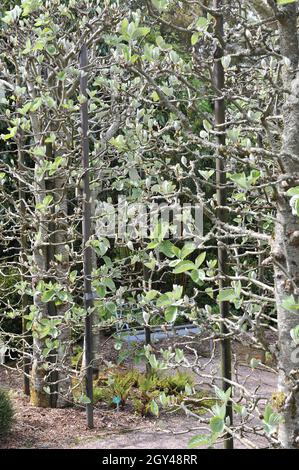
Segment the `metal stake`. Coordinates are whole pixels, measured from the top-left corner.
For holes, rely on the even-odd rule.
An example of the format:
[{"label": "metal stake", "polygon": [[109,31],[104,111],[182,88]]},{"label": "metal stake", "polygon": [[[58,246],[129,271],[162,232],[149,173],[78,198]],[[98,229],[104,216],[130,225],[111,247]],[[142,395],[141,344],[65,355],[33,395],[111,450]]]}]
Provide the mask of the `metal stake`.
[{"label": "metal stake", "polygon": [[[217,211],[217,219],[221,222],[226,222],[227,218],[227,212],[224,208],[227,202],[226,187],[227,180],[226,179],[225,164],[223,159],[220,155],[216,162],[217,203],[220,208]],[[221,358],[222,388],[225,392],[230,386],[229,382],[232,378],[231,365],[231,344],[230,339],[221,339]],[[218,42],[214,56],[215,61],[214,66],[214,84],[218,90],[222,90],[225,85],[225,75],[221,59],[224,55],[223,48],[218,39]],[[220,291],[227,287],[228,283],[225,277],[228,273],[228,269],[226,241],[224,240],[218,247],[218,270],[220,276],[219,285]],[[217,98],[215,101],[215,123],[223,133],[217,136],[218,145],[225,145],[226,140],[224,132],[225,116],[225,102],[223,98]],[[219,306],[222,320],[221,325],[221,332],[223,336],[229,332],[224,320],[229,316],[229,302],[225,301],[220,301]],[[220,39],[224,37],[224,26],[223,15],[219,14],[215,19],[216,23],[215,27],[217,35]],[[234,444],[232,434],[226,433],[224,444],[225,449],[232,449]],[[233,424],[233,417],[232,402],[228,401],[226,409],[226,417],[229,417],[230,423]],[[214,0],[214,8],[219,11],[223,5],[223,0]]]},{"label": "metal stake", "polygon": [[85,355],[86,377],[86,395],[90,402],[86,405],[87,423],[88,428],[93,428],[93,383],[92,360],[92,316],[93,302],[91,282],[92,266],[92,252],[90,246],[86,246],[91,236],[91,198],[89,172],[89,150],[88,127],[88,113],[87,90],[87,79],[86,68],[88,64],[88,54],[86,44],[83,44],[80,54],[80,67],[81,71],[80,84],[80,94],[86,98],[81,104],[82,149],[82,163],[84,172],[82,177],[83,187],[83,207],[82,222],[83,244],[83,262],[84,284],[84,304],[86,312],[85,327]]}]

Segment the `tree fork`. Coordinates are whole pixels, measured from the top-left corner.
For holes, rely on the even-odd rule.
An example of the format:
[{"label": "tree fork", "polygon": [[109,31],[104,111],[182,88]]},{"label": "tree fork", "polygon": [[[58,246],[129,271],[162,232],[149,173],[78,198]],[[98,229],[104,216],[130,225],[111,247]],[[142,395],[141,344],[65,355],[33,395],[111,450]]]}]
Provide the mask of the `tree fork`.
[{"label": "tree fork", "polygon": [[[226,177],[224,160],[220,154],[216,161],[216,174],[217,196],[217,219],[221,222],[227,222],[227,212],[224,208],[227,202],[226,187]],[[223,391],[227,391],[229,387],[232,376],[231,367],[231,344],[230,339],[221,338],[221,363],[222,385]],[[213,74],[214,84],[218,91],[223,90],[225,83],[225,76],[223,66],[221,60],[224,55],[223,48],[218,40],[214,56],[214,67]],[[228,273],[228,264],[227,260],[228,256],[225,240],[218,245],[218,271],[220,276],[219,283],[219,291],[228,286],[228,282],[225,277]],[[224,133],[225,115],[225,102],[223,98],[217,98],[215,101],[215,125],[219,127],[222,133],[217,136],[217,141],[219,145],[225,145],[226,138]],[[221,334],[225,336],[228,332],[225,322],[229,315],[229,302],[220,300],[219,304],[221,319]],[[215,28],[216,34],[219,38],[223,38],[224,34],[224,24],[223,15],[221,13],[215,17]],[[233,437],[228,432],[225,437],[224,446],[227,449],[233,449]],[[229,419],[231,425],[233,422],[233,417],[232,402],[228,401],[226,409],[226,415]],[[219,12],[223,5],[223,0],[214,0],[214,8]]]}]

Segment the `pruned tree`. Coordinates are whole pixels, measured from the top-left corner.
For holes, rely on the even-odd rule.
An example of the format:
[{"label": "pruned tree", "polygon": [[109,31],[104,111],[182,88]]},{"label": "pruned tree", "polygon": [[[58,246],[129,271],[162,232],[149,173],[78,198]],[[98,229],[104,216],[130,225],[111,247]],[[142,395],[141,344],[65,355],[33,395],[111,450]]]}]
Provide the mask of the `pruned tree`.
[{"label": "pruned tree", "polygon": [[[187,339],[189,350],[185,355],[179,339],[174,349],[158,353],[149,341],[142,353],[152,370],[183,367],[193,370],[203,386],[212,388],[219,401],[209,416],[198,417],[209,432],[193,440],[193,445],[212,445],[221,437],[230,448],[234,437],[247,447],[255,447],[257,439],[273,447],[298,448],[298,223],[298,73],[297,2],[269,1],[254,2],[153,0],[144,2],[68,1],[43,2],[26,0],[3,13],[0,44],[2,140],[0,172],[2,213],[1,254],[1,312],[3,319],[24,317],[24,329],[17,334],[1,326],[1,335],[10,351],[24,351],[28,377],[28,358],[31,362],[31,400],[38,406],[64,406],[75,400],[90,405],[80,385],[88,363],[75,368],[72,359],[75,343],[82,343],[85,315],[92,315],[94,334],[108,328],[116,339],[116,349],[123,349],[122,328],[144,326],[148,334],[155,323],[168,330],[180,319],[201,329],[200,343],[212,344],[210,361],[203,362],[193,340]],[[265,365],[254,358],[249,365],[254,375],[256,366],[278,372],[278,389],[268,398],[248,389],[238,374],[238,357],[230,367],[230,346],[246,343],[263,350]],[[82,202],[91,207],[92,229],[83,246],[93,250],[93,273],[82,273]],[[79,112],[85,109],[84,139],[89,168],[82,169],[82,120]],[[92,200],[83,201],[82,186],[88,171]],[[89,65],[80,69],[79,54],[84,43],[89,53]],[[84,278],[92,286],[89,309],[83,303]],[[204,232],[197,231],[193,210],[202,208]],[[93,361],[98,369],[106,361],[98,345]],[[218,345],[222,345],[223,368],[220,372]],[[187,400],[180,405],[192,415]],[[176,213],[186,202],[189,210]],[[209,363],[215,364],[216,372],[210,372]],[[5,283],[12,276],[13,286]],[[166,221],[165,213],[173,212]]]}]

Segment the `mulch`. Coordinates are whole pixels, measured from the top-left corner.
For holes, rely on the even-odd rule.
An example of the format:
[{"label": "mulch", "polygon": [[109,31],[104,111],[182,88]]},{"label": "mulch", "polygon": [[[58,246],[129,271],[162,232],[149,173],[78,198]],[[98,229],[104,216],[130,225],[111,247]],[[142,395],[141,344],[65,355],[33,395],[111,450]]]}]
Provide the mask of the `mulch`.
[{"label": "mulch", "polygon": [[94,430],[87,429],[85,412],[84,407],[76,407],[60,409],[37,408],[31,405],[29,399],[22,392],[22,377],[18,371],[0,366],[0,383],[1,387],[8,389],[12,400],[15,413],[14,417],[14,421],[12,429],[5,439],[0,440],[0,449],[15,448],[67,448],[77,445],[81,442],[86,442],[90,439],[107,437],[116,432],[120,433],[137,428],[148,428],[150,420],[141,417],[131,413],[106,409],[95,408],[94,413]]}]

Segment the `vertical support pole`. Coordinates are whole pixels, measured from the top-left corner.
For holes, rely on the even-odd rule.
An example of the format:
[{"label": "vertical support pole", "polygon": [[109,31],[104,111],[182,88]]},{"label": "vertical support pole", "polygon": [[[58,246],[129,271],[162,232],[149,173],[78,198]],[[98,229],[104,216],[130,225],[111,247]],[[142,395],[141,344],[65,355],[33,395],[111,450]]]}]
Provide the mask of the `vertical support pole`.
[{"label": "vertical support pole", "polygon": [[91,198],[89,168],[89,150],[88,127],[88,113],[87,90],[87,81],[86,68],[88,64],[88,54],[86,44],[83,44],[80,53],[80,67],[81,71],[80,84],[80,92],[86,99],[81,105],[82,148],[82,163],[84,172],[82,177],[83,185],[83,214],[82,221],[83,243],[83,262],[84,284],[84,304],[86,312],[85,327],[85,355],[86,377],[86,392],[89,402],[86,406],[87,420],[87,426],[93,429],[93,383],[92,360],[92,316],[93,302],[91,282],[92,266],[92,252],[90,246],[86,246],[91,236]]},{"label": "vertical support pole", "polygon": [[[25,337],[29,335],[29,332],[26,336],[25,320],[24,316],[28,314],[29,302],[29,296],[25,292],[22,296],[22,334],[24,338],[23,341],[23,391],[26,396],[30,396],[30,380],[29,376],[30,372],[30,359],[26,355],[28,348]],[[20,217],[21,232],[20,237],[21,246],[20,261],[22,273],[22,280],[25,280],[26,274],[26,266],[25,261],[27,245],[26,232],[24,225],[25,223],[26,210],[25,203],[25,191],[24,184],[20,179],[19,187]],[[18,147],[18,168],[21,174],[24,170],[24,156],[22,148],[22,134],[20,134],[17,145]]]},{"label": "vertical support pole", "polygon": [[[143,266],[143,274],[144,280],[143,278],[144,289],[145,293],[148,289],[148,284],[150,277],[150,273],[148,268],[144,265]],[[150,326],[144,326],[145,340],[145,345],[151,345],[151,330]],[[152,374],[152,368],[149,362],[147,360],[146,365],[146,374],[149,378]]]},{"label": "vertical support pole", "polygon": [[[214,0],[214,7],[219,13],[215,18],[215,31],[218,38],[218,43],[214,55],[214,64],[213,77],[215,87],[220,91],[225,87],[225,75],[221,60],[224,55],[223,48],[219,40],[224,37],[224,20],[220,10],[223,5],[223,0]],[[217,196],[217,219],[221,222],[227,221],[227,211],[223,209],[227,202],[226,187],[227,179],[226,181],[225,163],[220,153],[216,161],[216,174]],[[225,392],[230,386],[228,382],[232,378],[231,363],[231,344],[230,339],[223,338],[221,341],[221,362],[222,388]],[[224,239],[223,244],[218,244],[218,270],[220,278],[219,281],[219,289],[222,290],[229,285],[225,277],[228,273],[228,267],[226,242]],[[225,102],[223,98],[217,98],[215,101],[215,120],[216,128],[219,126],[218,130],[224,132],[225,116]],[[228,331],[225,321],[229,314],[229,302],[221,300],[219,305],[221,318],[221,334],[226,335]],[[225,436],[224,447],[227,449],[233,449],[233,438],[228,432]],[[226,417],[229,417],[231,425],[233,421],[233,415],[232,402],[229,400],[226,410]],[[224,133],[218,135],[217,140],[219,145],[225,145],[226,139]]]},{"label": "vertical support pole", "polygon": [[[150,289],[151,281],[151,277],[150,270],[144,263],[143,268],[143,284],[145,293],[148,289]],[[144,327],[145,339],[145,345],[151,345],[151,330],[150,326],[145,325]],[[146,363],[146,374],[149,378],[152,374],[152,368],[148,360]],[[144,177],[144,173],[142,176]]]},{"label": "vertical support pole", "polygon": [[[49,360],[53,364],[53,369],[49,375],[50,399],[50,404],[51,408],[57,408],[58,392],[58,372],[56,369],[55,364],[57,360],[57,350],[51,350]],[[46,249],[46,267],[47,273],[51,268],[51,264],[55,259],[55,235],[56,229],[54,221],[53,223],[54,208],[52,208],[50,217],[49,222],[47,226],[48,238],[48,243]],[[55,191],[55,183],[52,178],[45,181],[45,186],[47,194],[51,194],[55,196],[54,189]],[[57,314],[57,310],[54,301],[47,302],[48,314],[49,317],[55,317]],[[54,155],[53,147],[52,143],[46,143],[46,155],[49,162],[53,161]]]},{"label": "vertical support pole", "polygon": [[[145,345],[151,345],[151,329],[149,326],[145,326],[144,328],[145,336]],[[152,368],[149,362],[147,360],[146,365],[146,373],[147,377],[150,377],[152,374]]]}]

